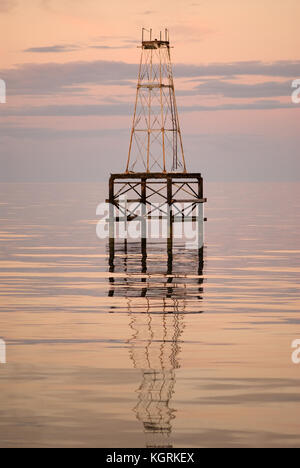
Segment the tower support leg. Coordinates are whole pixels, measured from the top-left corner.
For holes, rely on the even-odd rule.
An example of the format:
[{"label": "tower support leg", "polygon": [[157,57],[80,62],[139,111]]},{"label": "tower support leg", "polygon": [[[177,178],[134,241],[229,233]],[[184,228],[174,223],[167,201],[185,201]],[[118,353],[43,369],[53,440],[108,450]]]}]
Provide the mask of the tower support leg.
[{"label": "tower support leg", "polygon": [[167,177],[167,196],[168,214],[168,218],[167,223],[168,221],[167,232],[167,237],[168,235],[167,242],[168,254],[173,251],[173,211],[172,206],[173,202],[172,197],[173,191],[172,186],[173,182],[171,177]]},{"label": "tower support leg", "polygon": [[115,237],[115,216],[114,195],[114,179],[115,178],[111,177],[109,183],[109,240],[110,248],[114,249]]}]

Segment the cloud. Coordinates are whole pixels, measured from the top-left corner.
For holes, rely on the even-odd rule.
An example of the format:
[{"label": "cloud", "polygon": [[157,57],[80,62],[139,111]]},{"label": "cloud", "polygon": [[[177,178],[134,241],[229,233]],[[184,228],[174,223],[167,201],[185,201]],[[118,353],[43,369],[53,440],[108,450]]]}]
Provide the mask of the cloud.
[{"label": "cloud", "polygon": [[[125,48],[130,45],[139,45],[140,41],[129,36],[109,36],[101,35],[103,36],[98,36],[93,38],[92,41],[96,43],[100,43],[101,44],[94,46],[97,48],[109,48],[107,49],[113,48],[111,49]],[[122,43],[120,44],[115,44],[116,40],[116,39]],[[108,45],[106,44],[108,41]]]},{"label": "cloud", "polygon": [[210,111],[216,111],[239,110],[263,110],[286,109],[295,109],[295,105],[291,103],[283,103],[279,101],[275,100],[256,100],[256,101],[249,103],[234,104],[234,103],[218,105],[219,106],[204,106],[200,105],[188,106],[178,106],[181,111],[189,112]]},{"label": "cloud", "polygon": [[23,50],[23,52],[28,53],[65,53],[72,52],[84,49],[98,49],[102,50],[119,49],[127,49],[132,47],[132,45],[128,43],[128,44],[112,46],[106,45],[96,45],[82,46],[74,44],[64,45],[57,45],[38,47],[33,47]]},{"label": "cloud", "polygon": [[134,64],[128,64],[124,62],[100,61],[92,62],[72,62],[63,64],[57,63],[35,64],[25,64],[13,69],[0,71],[0,75],[7,83],[11,95],[47,95],[61,93],[73,92],[73,87],[94,85],[99,84],[122,84],[123,80],[133,79],[137,77],[137,66]]},{"label": "cloud", "polygon": [[78,139],[85,138],[101,138],[105,137],[110,138],[122,135],[129,135],[129,131],[128,128],[108,129],[102,130],[104,129],[66,130],[40,127],[18,126],[0,126],[0,139],[7,138],[22,139],[63,139],[68,138],[72,139],[74,138]]},{"label": "cloud", "polygon": [[[127,103],[121,102],[117,104],[75,105],[63,105],[31,106],[27,106],[12,108],[6,108],[4,115],[9,116],[29,116],[33,117],[42,116],[52,117],[91,116],[124,116],[131,115],[133,110],[133,102]],[[257,100],[253,102],[237,104],[233,103],[214,106],[199,105],[187,106],[179,106],[180,112],[207,112],[235,110],[263,110],[286,109],[295,109],[295,106],[291,103],[282,103],[276,100]]]},{"label": "cloud", "polygon": [[113,46],[101,45],[97,45],[89,46],[89,48],[94,49],[110,50],[111,49],[127,49],[133,47],[128,44],[129,45],[121,45]]},{"label": "cloud", "polygon": [[14,9],[17,5],[17,0],[0,0],[0,13],[7,13]]},{"label": "cloud", "polygon": [[24,50],[24,52],[29,53],[59,53],[70,52],[78,50],[80,47],[76,45],[55,45],[51,46],[39,47],[35,47],[29,48]]},{"label": "cloud", "polygon": [[13,108],[7,108],[4,115],[9,116],[59,116],[63,117],[78,116],[103,116],[110,115],[114,116],[131,115],[133,103],[121,104],[107,104],[85,105],[58,105],[38,106],[34,107],[30,106],[26,106]]},{"label": "cloud", "polygon": [[[85,86],[98,84],[121,84],[125,81],[137,79],[138,65],[119,61],[109,61],[99,60],[91,62],[80,62],[35,64],[31,63],[21,65],[13,69],[0,70],[0,75],[7,83],[11,95],[23,94],[28,95],[45,95],[72,92],[72,87]],[[261,62],[247,62],[221,63],[205,65],[178,64],[174,66],[175,78],[186,78],[197,79],[206,77],[243,76],[258,76],[287,77],[292,80],[299,76],[300,61],[281,61],[268,64]],[[239,85],[236,92],[262,92],[258,86],[251,91],[245,86]],[[229,87],[234,94],[233,85],[223,85],[224,92],[229,93]],[[272,89],[274,94],[276,85],[274,82]],[[204,83],[208,88],[210,85]]]},{"label": "cloud", "polygon": [[212,76],[210,77],[221,76],[260,76],[283,77],[295,78],[299,76],[300,64],[300,60],[296,61],[278,61],[270,63],[266,63],[258,61],[249,61],[226,63],[215,63],[204,65],[189,65],[181,64],[175,65],[176,76],[181,77],[205,77]]},{"label": "cloud", "polygon": [[215,79],[211,79],[203,82],[191,90],[184,90],[176,92],[180,96],[198,95],[211,96],[219,96],[231,98],[265,98],[287,96],[291,95],[291,81],[279,82],[267,82],[251,84],[247,84],[235,82],[234,83],[222,80]]}]

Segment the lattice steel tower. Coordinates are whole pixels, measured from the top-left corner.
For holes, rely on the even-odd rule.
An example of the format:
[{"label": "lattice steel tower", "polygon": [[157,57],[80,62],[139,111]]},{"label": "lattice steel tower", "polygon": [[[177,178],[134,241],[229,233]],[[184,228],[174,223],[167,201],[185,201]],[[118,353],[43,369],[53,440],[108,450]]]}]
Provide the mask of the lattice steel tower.
[{"label": "lattice steel tower", "polygon": [[[126,173],[141,172],[151,173],[156,172],[177,172],[186,173],[186,167],[181,133],[175,94],[170,51],[169,33],[166,29],[164,34],[160,33],[160,39],[152,39],[152,30],[148,31],[143,29],[142,38],[141,55],[133,123],[132,127]],[[145,40],[145,33],[150,36]]]},{"label": "lattice steel tower", "polygon": [[[200,172],[187,172],[175,96],[170,50],[169,34],[167,29],[158,39],[152,39],[152,30],[148,31],[143,29],[141,57],[132,130],[126,167],[124,172],[111,174],[109,182],[109,197],[106,201],[109,205],[109,228],[110,250],[113,255],[115,242],[117,232],[124,230],[126,240],[129,232],[129,223],[140,223],[140,235],[142,242],[142,249],[146,249],[147,240],[150,236],[152,220],[167,222],[167,233],[168,251],[172,250],[174,235],[174,223],[197,223],[196,229],[199,248],[203,249],[203,242],[204,204],[208,201],[204,198],[203,179]],[[145,33],[150,36],[145,40]]]}]

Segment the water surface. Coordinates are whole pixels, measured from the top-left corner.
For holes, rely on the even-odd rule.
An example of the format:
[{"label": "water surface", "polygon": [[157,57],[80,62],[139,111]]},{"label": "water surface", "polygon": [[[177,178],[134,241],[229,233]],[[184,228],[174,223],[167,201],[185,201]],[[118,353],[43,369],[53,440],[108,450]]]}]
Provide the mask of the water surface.
[{"label": "water surface", "polygon": [[107,243],[96,238],[96,206],[106,198],[106,185],[98,184],[0,184],[0,336],[7,344],[7,364],[0,364],[0,447],[92,447],[209,447],[300,446],[300,366],[292,363],[292,341],[299,338],[300,274],[300,184],[206,184],[209,202],[205,211],[208,219],[204,252],[186,250],[183,243],[176,243],[171,260],[163,242],[148,244],[146,257],[137,243],[118,245],[113,258],[109,255]]}]

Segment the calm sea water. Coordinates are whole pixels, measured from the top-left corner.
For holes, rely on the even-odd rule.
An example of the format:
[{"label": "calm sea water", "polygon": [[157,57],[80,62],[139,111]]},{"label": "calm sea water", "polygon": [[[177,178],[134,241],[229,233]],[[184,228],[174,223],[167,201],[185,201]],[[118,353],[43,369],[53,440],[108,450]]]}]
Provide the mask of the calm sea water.
[{"label": "calm sea water", "polygon": [[96,206],[106,198],[106,186],[93,184],[0,184],[0,336],[6,343],[6,364],[0,364],[0,447],[219,447],[295,447],[300,445],[300,366],[292,363],[292,342],[300,337],[300,235],[300,185],[279,184],[206,184],[208,199],[205,249],[203,255],[176,244],[171,263],[164,243],[148,244],[147,256],[143,256],[138,243],[129,244],[127,250],[118,245],[114,259],[110,258],[106,242],[96,238]]}]

